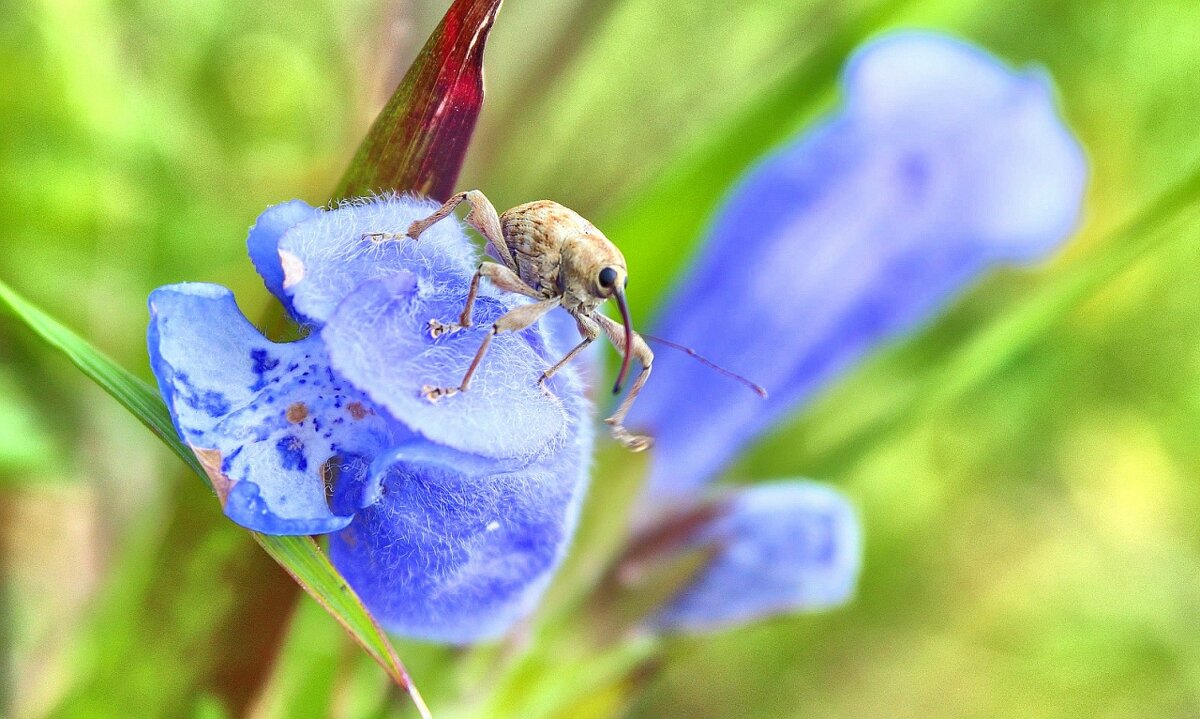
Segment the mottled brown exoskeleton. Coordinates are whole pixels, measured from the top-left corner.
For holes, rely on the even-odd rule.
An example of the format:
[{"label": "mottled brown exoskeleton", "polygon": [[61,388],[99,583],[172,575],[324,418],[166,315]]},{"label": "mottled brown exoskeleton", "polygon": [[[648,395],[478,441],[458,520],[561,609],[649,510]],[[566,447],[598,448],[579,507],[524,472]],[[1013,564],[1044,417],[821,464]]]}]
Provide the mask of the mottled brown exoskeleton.
[{"label": "mottled brown exoskeleton", "polygon": [[[593,225],[575,212],[555,202],[545,200],[523,204],[498,215],[490,201],[479,191],[458,192],[428,218],[412,223],[406,235],[415,240],[433,224],[449,216],[460,203],[466,202],[471,209],[464,220],[486,238],[492,253],[501,263],[482,262],[472,280],[463,312],[455,323],[444,323],[435,318],[429,321],[429,331],[434,338],[471,326],[472,312],[481,279],[486,277],[498,288],[533,298],[538,301],[512,309],[492,325],[458,387],[426,387],[421,391],[431,401],[466,391],[495,334],[524,330],[553,308],[562,307],[574,318],[583,339],[558,362],[544,371],[538,382],[545,382],[603,333],[624,357],[612,392],[618,394],[633,357],[639,361],[642,367],[625,399],[607,421],[615,439],[634,452],[651,447],[652,438],[631,433],[622,425],[628,411],[650,375],[654,355],[641,336],[633,331],[624,293],[627,282],[627,268],[622,252]],[[614,297],[621,313],[623,326],[597,311],[600,304]]]}]

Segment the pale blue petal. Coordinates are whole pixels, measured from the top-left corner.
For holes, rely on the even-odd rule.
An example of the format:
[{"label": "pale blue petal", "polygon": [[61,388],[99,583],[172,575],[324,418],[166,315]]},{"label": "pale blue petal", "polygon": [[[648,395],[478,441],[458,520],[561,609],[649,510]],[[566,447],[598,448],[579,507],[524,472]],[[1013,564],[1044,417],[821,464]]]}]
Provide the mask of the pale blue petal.
[{"label": "pale blue petal", "polygon": [[478,266],[477,252],[456,219],[449,218],[432,226],[417,241],[404,236],[410,224],[431,214],[440,205],[432,200],[390,195],[384,197],[353,200],[293,227],[280,239],[279,248],[284,274],[283,285],[299,314],[308,322],[319,325],[326,321],[341,301],[365,281],[388,278],[400,270],[416,275],[423,291],[433,294],[467,281]]},{"label": "pale blue petal", "polygon": [[285,305],[289,312],[294,315],[290,296],[283,291],[284,275],[278,252],[279,240],[286,231],[295,225],[320,214],[321,210],[310,206],[301,200],[293,200],[270,207],[259,216],[254,226],[250,229],[247,240],[248,253],[256,269],[261,276],[267,289]]},{"label": "pale blue petal", "polygon": [[205,461],[228,516],[248,528],[274,534],[313,534],[333,531],[348,525],[356,509],[376,499],[379,490],[366,481],[370,458],[409,434],[375,410],[365,396],[330,370],[321,341],[314,337],[288,344],[275,344],[265,339],[242,315],[229,291],[220,286],[190,283],[159,288],[151,296],[148,341],[152,367],[181,438]]},{"label": "pale blue petal", "polygon": [[480,295],[475,306],[473,327],[433,340],[426,327],[430,319],[452,322],[461,314],[466,294],[467,282],[433,295],[422,288],[418,277],[400,272],[387,278],[363,284],[340,304],[321,332],[335,369],[410,428],[436,443],[465,452],[499,458],[528,459],[565,440],[570,420],[563,398],[569,372],[554,378],[543,388],[537,383],[542,372],[560,357],[548,349],[549,341],[540,326],[495,336],[467,391],[432,403],[421,394],[423,386],[457,387],[494,321],[518,301],[515,297]]},{"label": "pale blue petal", "polygon": [[805,481],[785,481],[742,488],[722,502],[722,511],[687,542],[685,548],[712,551],[712,559],[687,588],[667,604],[650,622],[659,631],[702,632],[730,627],[774,615],[824,609],[844,604],[853,595],[861,567],[861,540],[858,518],[847,500],[833,488]]}]

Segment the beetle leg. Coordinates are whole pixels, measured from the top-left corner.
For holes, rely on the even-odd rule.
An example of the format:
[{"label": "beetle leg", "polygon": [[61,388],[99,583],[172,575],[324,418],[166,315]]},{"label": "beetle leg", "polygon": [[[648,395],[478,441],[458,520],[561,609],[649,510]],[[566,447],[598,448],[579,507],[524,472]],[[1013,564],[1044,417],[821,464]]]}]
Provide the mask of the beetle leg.
[{"label": "beetle leg", "polygon": [[493,262],[482,262],[471,280],[464,308],[457,323],[444,323],[436,319],[430,319],[427,325],[431,336],[435,339],[445,334],[453,333],[472,325],[473,306],[477,298],[479,284],[482,277],[486,277],[498,288],[537,299],[542,297],[537,291],[530,287],[511,270],[504,266]]},{"label": "beetle leg", "polygon": [[362,233],[361,238],[365,240],[369,240],[375,243],[380,243],[391,240],[398,240],[405,236],[398,233],[386,232],[372,232],[368,233]]},{"label": "beetle leg", "polygon": [[[614,413],[604,421],[611,426],[611,433],[614,438],[631,451],[638,452],[649,448],[653,443],[653,438],[645,435],[633,434],[624,427],[623,422],[637,396],[644,386],[650,375],[654,354],[640,335],[633,332],[633,356],[641,363],[642,368],[625,398]],[[624,327],[601,313],[595,311],[591,316],[618,351],[623,354],[625,350],[625,340]]]},{"label": "beetle leg", "polygon": [[445,203],[430,215],[424,219],[412,222],[407,230],[407,236],[414,240],[418,239],[421,234],[431,226],[450,215],[456,209],[459,204],[468,198],[471,192],[459,192],[450,197]]},{"label": "beetle leg", "polygon": [[594,320],[582,315],[575,315],[577,325],[583,340],[573,348],[557,363],[543,372],[539,378],[538,383],[545,391],[545,382],[565,366],[594,341],[598,338],[601,332],[599,326]]},{"label": "beetle leg", "polygon": [[460,203],[466,201],[470,209],[464,221],[483,235],[492,251],[506,267],[516,269],[515,261],[504,239],[498,213],[483,193],[477,190],[458,192],[427,218],[413,222],[408,229],[407,235],[415,240],[432,225],[450,215]]},{"label": "beetle leg", "polygon": [[530,304],[518,306],[500,317],[492,326],[490,332],[485,337],[458,387],[436,387],[426,384],[421,391],[422,395],[431,402],[435,402],[443,397],[451,396],[460,392],[465,392],[469,387],[472,376],[477,370],[489,347],[493,337],[499,333],[523,330],[531,325],[547,312],[560,304],[561,298],[556,297]]},{"label": "beetle leg", "polygon": [[582,341],[573,348],[557,363],[551,367],[543,371],[538,380],[539,384],[543,385],[549,379],[566,365],[595,340],[595,337],[585,337]]}]

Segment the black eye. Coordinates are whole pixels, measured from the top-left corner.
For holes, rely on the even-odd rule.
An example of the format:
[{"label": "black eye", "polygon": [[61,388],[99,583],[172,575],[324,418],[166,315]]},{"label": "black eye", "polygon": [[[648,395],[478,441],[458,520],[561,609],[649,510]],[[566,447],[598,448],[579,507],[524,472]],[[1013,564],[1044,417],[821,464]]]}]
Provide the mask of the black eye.
[{"label": "black eye", "polygon": [[598,278],[600,285],[604,287],[610,287],[614,285],[617,279],[617,271],[609,266],[600,271]]}]

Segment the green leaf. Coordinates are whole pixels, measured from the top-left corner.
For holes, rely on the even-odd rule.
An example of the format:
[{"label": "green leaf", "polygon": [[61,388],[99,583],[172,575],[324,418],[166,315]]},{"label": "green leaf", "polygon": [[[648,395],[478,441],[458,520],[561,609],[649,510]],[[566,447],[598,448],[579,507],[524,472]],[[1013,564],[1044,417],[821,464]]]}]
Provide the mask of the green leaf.
[{"label": "green leaf", "polygon": [[[0,281],[0,303],[49,345],[63,354],[79,369],[139,419],[212,488],[210,481],[196,456],[178,440],[167,409],[155,390]],[[283,537],[251,533],[263,549],[276,561],[323,607],[329,612],[398,685],[407,691],[423,716],[429,716],[428,710],[383,631],[311,537]]]}]

